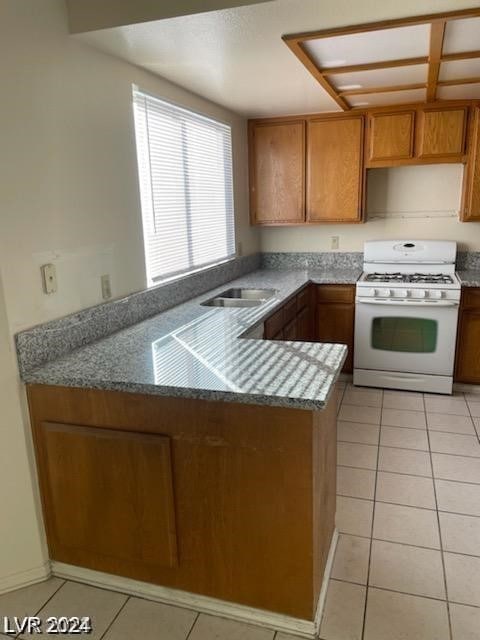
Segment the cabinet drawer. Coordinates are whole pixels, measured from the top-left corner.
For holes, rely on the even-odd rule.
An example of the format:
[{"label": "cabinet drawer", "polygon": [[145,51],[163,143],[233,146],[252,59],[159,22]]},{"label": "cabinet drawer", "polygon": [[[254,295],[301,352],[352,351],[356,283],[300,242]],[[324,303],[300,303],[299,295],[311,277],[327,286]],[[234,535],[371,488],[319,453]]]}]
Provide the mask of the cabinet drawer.
[{"label": "cabinet drawer", "polygon": [[461,304],[463,308],[474,308],[480,310],[480,288],[465,288],[462,292]]},{"label": "cabinet drawer", "polygon": [[318,285],[316,291],[316,298],[319,303],[325,302],[342,303],[354,303],[355,297],[355,287],[352,285]]},{"label": "cabinet drawer", "polygon": [[277,311],[270,316],[265,322],[265,339],[275,339],[275,336],[283,329],[284,323],[284,312],[283,307]]},{"label": "cabinet drawer", "polygon": [[295,317],[297,312],[297,301],[296,297],[295,297],[284,304],[283,309],[284,317],[283,319],[285,324],[289,323],[292,319],[296,318]]}]

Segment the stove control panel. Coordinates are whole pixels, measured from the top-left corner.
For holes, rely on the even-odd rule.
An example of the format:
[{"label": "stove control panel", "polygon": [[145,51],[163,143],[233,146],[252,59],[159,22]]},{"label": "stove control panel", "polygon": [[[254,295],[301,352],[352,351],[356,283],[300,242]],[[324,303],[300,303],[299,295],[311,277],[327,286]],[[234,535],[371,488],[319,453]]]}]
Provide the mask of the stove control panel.
[{"label": "stove control panel", "polygon": [[460,289],[450,289],[446,290],[442,289],[405,288],[401,287],[386,287],[382,286],[373,288],[365,284],[357,284],[357,296],[379,299],[388,299],[394,302],[395,300],[402,301],[406,303],[410,301],[422,301],[429,302],[448,300],[459,300],[460,296]]}]

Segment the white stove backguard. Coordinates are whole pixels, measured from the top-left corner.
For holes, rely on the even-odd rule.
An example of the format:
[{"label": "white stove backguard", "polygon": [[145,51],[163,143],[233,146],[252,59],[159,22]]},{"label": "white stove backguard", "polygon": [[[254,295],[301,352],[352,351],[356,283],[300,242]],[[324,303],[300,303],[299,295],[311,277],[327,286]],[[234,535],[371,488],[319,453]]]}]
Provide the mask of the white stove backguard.
[{"label": "white stove backguard", "polygon": [[455,242],[449,241],[395,240],[383,241],[367,241],[364,245],[364,272],[389,272],[400,271],[406,273],[420,272],[427,273],[454,273],[457,247]]}]

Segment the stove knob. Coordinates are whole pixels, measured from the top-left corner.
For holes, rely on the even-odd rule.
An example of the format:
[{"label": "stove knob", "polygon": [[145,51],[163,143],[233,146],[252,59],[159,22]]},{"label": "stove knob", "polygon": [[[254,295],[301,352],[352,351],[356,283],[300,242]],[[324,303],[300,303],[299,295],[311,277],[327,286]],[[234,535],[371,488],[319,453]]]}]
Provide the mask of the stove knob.
[{"label": "stove knob", "polygon": [[409,297],[408,296],[408,291],[404,289],[399,289],[397,293],[398,297],[405,298]]},{"label": "stove knob", "polygon": [[432,290],[429,297],[433,298],[434,299],[440,299],[444,297],[444,292],[440,290]]},{"label": "stove knob", "polygon": [[418,293],[418,297],[421,298],[425,298],[426,296],[427,295],[425,290],[419,290]]},{"label": "stove knob", "polygon": [[369,290],[369,295],[375,297],[377,294],[377,290],[373,288]]}]

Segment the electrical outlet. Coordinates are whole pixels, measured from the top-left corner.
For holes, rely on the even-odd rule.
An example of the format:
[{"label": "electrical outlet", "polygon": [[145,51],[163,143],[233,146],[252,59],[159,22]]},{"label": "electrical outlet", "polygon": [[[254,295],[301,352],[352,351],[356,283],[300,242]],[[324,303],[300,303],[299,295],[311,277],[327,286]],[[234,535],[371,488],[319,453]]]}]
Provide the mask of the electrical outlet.
[{"label": "electrical outlet", "polygon": [[57,290],[57,284],[56,269],[54,264],[45,264],[40,267],[42,278],[43,290],[45,294],[54,294]]},{"label": "electrical outlet", "polygon": [[339,236],[331,236],[331,249],[334,250],[338,250],[339,248]]},{"label": "electrical outlet", "polygon": [[105,301],[106,300],[110,299],[112,296],[111,287],[110,276],[109,274],[105,274],[101,276],[101,285],[102,297]]}]

